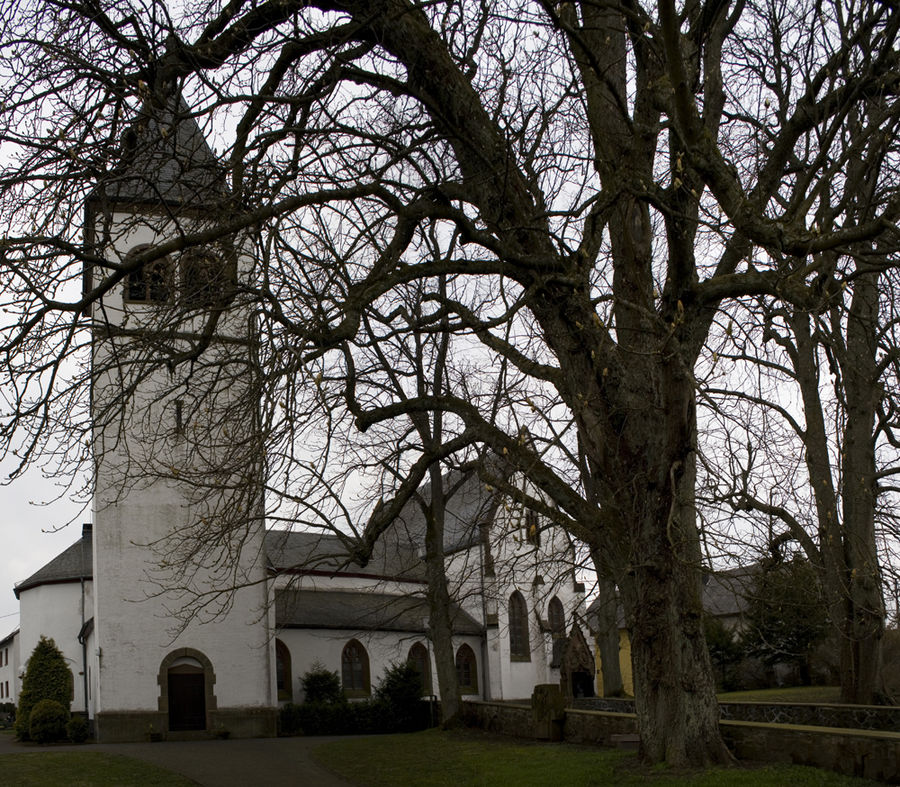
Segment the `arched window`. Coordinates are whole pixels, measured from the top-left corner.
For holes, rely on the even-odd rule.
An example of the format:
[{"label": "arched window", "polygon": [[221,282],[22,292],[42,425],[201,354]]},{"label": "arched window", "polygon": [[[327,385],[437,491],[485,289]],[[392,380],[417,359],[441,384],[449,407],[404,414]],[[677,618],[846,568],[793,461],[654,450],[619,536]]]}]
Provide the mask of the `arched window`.
[{"label": "arched window", "polygon": [[455,661],[460,694],[478,694],[477,664],[474,653],[469,645],[463,643],[457,651]]},{"label": "arched window", "polygon": [[510,598],[509,605],[509,630],[510,652],[511,659],[523,661],[530,660],[531,654],[526,600],[519,591],[515,591]]},{"label": "arched window", "polygon": [[564,637],[566,628],[564,608],[558,597],[554,596],[549,603],[548,610],[548,618],[551,631],[554,638]]},{"label": "arched window", "polygon": [[[167,256],[144,264],[127,275],[125,297],[127,301],[139,303],[163,303],[168,300],[171,280],[171,262]],[[135,257],[149,250],[152,246],[144,244],[136,247],[129,252],[126,258],[126,264]]]},{"label": "arched window", "polygon": [[369,660],[366,649],[355,639],[348,642],[345,646],[342,653],[342,685],[345,696],[350,697],[364,697],[370,695],[370,681]]},{"label": "arched window", "polygon": [[183,254],[181,260],[181,272],[183,295],[185,303],[192,306],[211,306],[222,300],[226,292],[227,286],[232,282],[234,277],[228,262],[213,251],[206,249],[193,249]]},{"label": "arched window", "polygon": [[276,664],[277,696],[279,701],[293,702],[293,686],[291,660],[291,655],[289,649],[279,638],[275,642]]},{"label": "arched window", "polygon": [[422,644],[417,642],[410,649],[407,660],[410,665],[418,672],[421,678],[423,694],[432,694],[430,666],[430,661],[427,649]]}]

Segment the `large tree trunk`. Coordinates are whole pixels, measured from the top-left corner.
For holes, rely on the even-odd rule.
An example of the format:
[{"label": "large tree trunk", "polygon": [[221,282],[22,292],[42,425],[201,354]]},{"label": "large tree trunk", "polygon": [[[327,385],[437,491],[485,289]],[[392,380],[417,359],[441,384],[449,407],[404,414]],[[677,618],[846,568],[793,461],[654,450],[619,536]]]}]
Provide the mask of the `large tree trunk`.
[{"label": "large tree trunk", "polygon": [[672,476],[681,499],[676,499],[664,490],[646,490],[655,499],[647,501],[643,519],[635,524],[633,586],[634,607],[632,613],[632,657],[634,668],[635,696],[643,756],[651,761],[694,766],[731,761],[731,757],[720,736],[715,684],[702,625],[700,554],[693,509],[694,459],[690,455],[681,469],[673,468]]},{"label": "large tree trunk", "polygon": [[440,465],[435,463],[430,470],[431,498],[426,507],[425,561],[426,565],[427,592],[430,614],[430,634],[433,646],[441,706],[442,726],[452,725],[459,716],[461,703],[452,638],[451,603],[444,563],[444,525],[445,497]]},{"label": "large tree trunk", "polygon": [[841,695],[844,702],[867,704],[885,702],[886,696],[882,668],[882,644],[885,614],[875,535],[875,516],[877,489],[874,434],[876,411],[880,399],[876,355],[877,349],[878,273],[867,273],[856,278],[847,327],[846,356],[842,364],[847,410],[843,438],[843,551],[846,573],[844,634],[841,653]]},{"label": "large tree trunk", "polygon": [[[834,476],[820,394],[816,344],[810,332],[810,317],[807,313],[795,312],[791,321],[797,349],[796,372],[803,399],[806,424],[804,439],[807,466],[815,499],[818,524],[818,551],[807,555],[818,568],[832,624],[839,636],[841,697],[844,702],[866,704],[883,702],[886,698],[882,669],[882,643],[885,615],[878,564],[875,531],[876,482],[874,424],[879,395],[876,366],[877,296],[877,273],[861,275],[855,280],[845,347],[833,347],[841,367],[846,409],[844,432],[841,436],[841,475],[844,481],[839,496],[834,484]],[[834,334],[840,336],[840,315]]]}]

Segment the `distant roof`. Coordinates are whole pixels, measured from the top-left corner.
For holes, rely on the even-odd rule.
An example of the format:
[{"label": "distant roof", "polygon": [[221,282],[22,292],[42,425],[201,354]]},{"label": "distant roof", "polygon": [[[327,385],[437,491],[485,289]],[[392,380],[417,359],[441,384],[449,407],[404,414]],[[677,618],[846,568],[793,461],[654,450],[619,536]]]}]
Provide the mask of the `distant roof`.
[{"label": "distant roof", "polygon": [[755,564],[751,566],[740,567],[724,571],[710,573],[705,575],[702,599],[704,608],[708,614],[718,617],[739,616],[747,609],[747,597],[752,591],[753,578],[759,571],[759,565]]},{"label": "distant roof", "polygon": [[[753,577],[759,570],[759,565],[755,564],[722,571],[704,573],[702,593],[703,608],[707,614],[718,618],[737,617],[745,612],[747,605],[747,597],[752,589]],[[596,598],[587,609],[589,623],[593,627],[600,600]],[[624,612],[621,603],[617,601],[617,623],[620,628],[625,626]]]},{"label": "distant roof", "polygon": [[266,551],[270,569],[278,573],[295,571],[312,572],[328,575],[341,573],[420,582],[425,582],[424,564],[415,546],[411,544],[389,544],[384,541],[377,542],[370,559],[365,566],[349,559],[346,547],[338,536],[313,532],[295,532],[269,529],[266,534]]},{"label": "distant roof", "polygon": [[58,555],[26,579],[14,586],[14,594],[19,598],[21,592],[40,585],[51,584],[92,578],[92,534],[89,528],[84,529],[81,539]]},{"label": "distant roof", "polygon": [[17,628],[8,635],[2,639],[0,639],[0,645],[4,645],[14,639],[19,633],[19,628]]},{"label": "distant roof", "polygon": [[148,99],[140,108],[132,126],[123,136],[121,161],[113,164],[101,178],[91,196],[91,201],[197,207],[209,207],[220,203],[226,193],[224,169],[209,146],[197,122],[196,118],[178,93],[162,103]]},{"label": "distant roof", "polygon": [[[488,487],[474,471],[451,470],[443,476],[444,493],[446,497],[444,532],[444,548],[447,553],[479,544],[479,524],[493,521],[501,496],[499,492]],[[403,508],[392,526],[396,536],[418,545],[425,545],[426,520],[419,499],[429,503],[431,499],[431,484],[426,484],[419,491]]]},{"label": "distant roof", "polygon": [[[424,596],[412,595],[402,596],[367,592],[307,590],[289,588],[275,592],[275,620],[277,628],[312,628],[345,629],[362,631],[383,630],[424,634],[430,614],[428,603]],[[451,619],[454,633],[479,635],[483,628],[469,615],[456,605],[451,605]]]}]

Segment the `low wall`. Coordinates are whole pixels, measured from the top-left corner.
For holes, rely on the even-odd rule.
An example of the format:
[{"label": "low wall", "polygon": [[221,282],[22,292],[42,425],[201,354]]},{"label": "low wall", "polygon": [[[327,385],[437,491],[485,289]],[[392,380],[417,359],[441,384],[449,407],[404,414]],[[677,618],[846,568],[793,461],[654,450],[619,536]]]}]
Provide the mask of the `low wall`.
[{"label": "low wall", "polygon": [[[739,759],[807,765],[828,769],[844,774],[900,784],[900,733],[880,731],[830,728],[797,725],[723,720],[720,725],[723,738]],[[601,711],[588,711],[568,708],[562,723],[562,738],[568,742],[612,745],[612,735],[637,733],[637,722],[635,714]],[[537,737],[534,713],[529,704],[471,701],[463,702],[463,715],[468,724],[504,734],[527,738]]]},{"label": "low wall", "polygon": [[[720,712],[722,720],[746,721],[873,730],[900,731],[900,707],[839,704],[760,702],[720,702]],[[584,698],[573,700],[573,706],[579,710],[592,710],[634,713],[634,700],[611,698]]]}]

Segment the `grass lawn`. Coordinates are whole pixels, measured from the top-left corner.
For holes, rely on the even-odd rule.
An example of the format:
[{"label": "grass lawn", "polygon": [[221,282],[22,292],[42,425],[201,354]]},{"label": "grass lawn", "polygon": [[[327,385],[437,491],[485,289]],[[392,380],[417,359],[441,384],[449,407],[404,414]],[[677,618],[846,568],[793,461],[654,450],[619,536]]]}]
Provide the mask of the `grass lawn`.
[{"label": "grass lawn", "polygon": [[155,786],[188,787],[197,783],[154,765],[130,758],[106,753],[42,751],[31,753],[0,754],[0,784],[13,786],[26,785],[30,787],[56,787],[63,785],[70,787],[106,786],[113,787],[134,787]]},{"label": "grass lawn", "polygon": [[794,787],[836,787],[840,785],[865,785],[874,783],[798,766],[718,769],[696,772],[687,772],[641,766],[633,753],[586,746],[531,743],[502,738],[471,730],[448,732],[431,730],[423,733],[352,738],[324,744],[313,750],[313,756],[320,764],[352,782],[367,787],[387,787],[459,785],[515,785],[519,787],[551,785],[640,785],[649,782],[662,785],[688,785],[704,787],[749,787],[753,785],[790,785]]},{"label": "grass lawn", "polygon": [[720,702],[745,702],[749,701],[768,702],[809,703],[824,703],[829,704],[840,703],[840,686],[802,686],[800,687],[792,687],[723,693],[717,695]]}]

